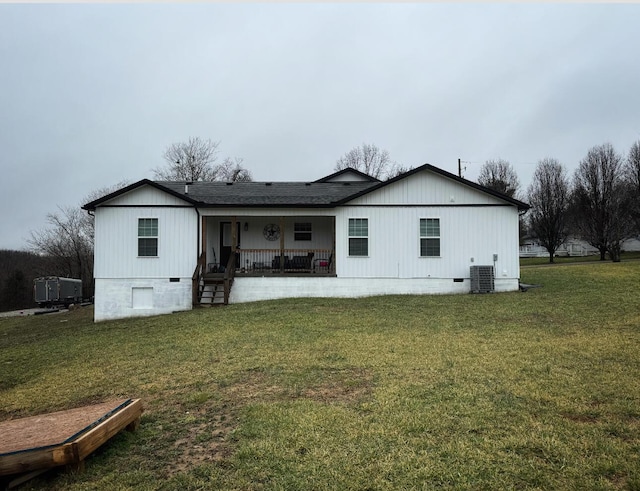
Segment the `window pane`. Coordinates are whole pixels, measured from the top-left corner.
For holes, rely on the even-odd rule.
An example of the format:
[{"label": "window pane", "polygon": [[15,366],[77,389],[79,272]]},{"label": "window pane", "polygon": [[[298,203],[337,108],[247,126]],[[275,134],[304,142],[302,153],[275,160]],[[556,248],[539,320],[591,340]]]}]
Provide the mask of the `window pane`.
[{"label": "window pane", "polygon": [[420,237],[439,237],[440,235],[439,223],[439,219],[420,219]]},{"label": "window pane", "polygon": [[422,238],[420,241],[420,255],[423,257],[440,257],[440,239]]},{"label": "window pane", "polygon": [[311,232],[312,228],[312,227],[310,222],[306,222],[302,223],[294,223],[294,231],[297,232]]},{"label": "window pane", "polygon": [[309,222],[301,222],[299,223],[294,223],[294,241],[312,241],[312,224]]},{"label": "window pane", "polygon": [[425,234],[429,237],[439,237],[440,235],[439,224],[439,219],[427,219],[426,230],[427,234]]},{"label": "window pane", "polygon": [[158,218],[140,218],[138,224],[138,237],[157,237],[158,233]]},{"label": "window pane", "polygon": [[158,238],[138,238],[138,256],[157,256],[157,244]]},{"label": "window pane", "polygon": [[354,237],[368,237],[368,219],[349,219],[349,236]]},{"label": "window pane", "polygon": [[349,256],[368,256],[368,238],[349,238]]}]

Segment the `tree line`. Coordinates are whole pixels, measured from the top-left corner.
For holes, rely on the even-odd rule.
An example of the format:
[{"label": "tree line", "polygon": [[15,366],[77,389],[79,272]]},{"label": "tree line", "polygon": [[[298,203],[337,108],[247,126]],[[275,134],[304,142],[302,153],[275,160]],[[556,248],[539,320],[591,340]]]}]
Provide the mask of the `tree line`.
[{"label": "tree line", "polygon": [[571,235],[580,238],[599,250],[601,260],[605,260],[607,255],[614,262],[620,262],[623,242],[640,234],[640,141],[634,142],[626,155],[617,152],[610,142],[592,147],[581,161],[571,177],[565,168],[557,159],[547,158],[538,161],[531,183],[522,197],[518,195],[519,183],[514,170],[507,161],[489,161],[483,166],[478,182],[513,197],[519,197],[530,204],[531,208],[523,220],[523,228],[547,250],[550,262],[554,262],[555,253]]}]

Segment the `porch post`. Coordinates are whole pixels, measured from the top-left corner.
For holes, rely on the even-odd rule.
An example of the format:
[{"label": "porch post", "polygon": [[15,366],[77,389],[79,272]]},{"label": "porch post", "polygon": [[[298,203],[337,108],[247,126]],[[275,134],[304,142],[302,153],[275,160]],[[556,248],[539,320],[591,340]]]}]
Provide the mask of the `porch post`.
[{"label": "porch post", "polygon": [[202,218],[201,234],[202,234],[201,241],[201,251],[204,255],[204,262],[206,268],[207,263],[206,242],[206,220],[204,216],[200,218]]},{"label": "porch post", "polygon": [[232,246],[232,253],[235,253],[237,248],[237,217],[233,216],[231,219]]},{"label": "porch post", "polygon": [[332,257],[331,255],[332,259],[330,266],[330,270],[328,270],[328,273],[334,273],[335,271],[336,253],[336,219],[334,215],[332,218],[333,237],[332,238],[332,252],[331,250]]},{"label": "porch post", "polygon": [[232,238],[231,255],[233,259],[234,268],[237,267],[237,256],[236,256],[238,240],[237,233],[237,216],[231,217]]},{"label": "porch post", "polygon": [[284,255],[285,239],[284,220],[284,216],[280,216],[280,232],[281,230],[280,237],[280,272],[283,273],[285,264],[284,265],[285,260]]}]

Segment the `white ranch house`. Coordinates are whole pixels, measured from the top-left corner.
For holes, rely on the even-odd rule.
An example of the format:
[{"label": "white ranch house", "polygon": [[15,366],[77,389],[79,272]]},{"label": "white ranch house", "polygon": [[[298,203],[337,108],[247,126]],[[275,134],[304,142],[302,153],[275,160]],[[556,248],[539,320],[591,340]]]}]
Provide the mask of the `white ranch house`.
[{"label": "white ranch house", "polygon": [[519,288],[518,216],[529,208],[525,203],[493,191],[426,163],[384,183],[351,168],[312,182],[251,182],[247,183],[139,181],[85,205],[84,209],[95,214],[95,321],[160,314],[189,309],[201,303],[235,303],[291,297],[355,297],[389,294],[470,293],[472,266],[492,266],[492,290],[513,291]]}]

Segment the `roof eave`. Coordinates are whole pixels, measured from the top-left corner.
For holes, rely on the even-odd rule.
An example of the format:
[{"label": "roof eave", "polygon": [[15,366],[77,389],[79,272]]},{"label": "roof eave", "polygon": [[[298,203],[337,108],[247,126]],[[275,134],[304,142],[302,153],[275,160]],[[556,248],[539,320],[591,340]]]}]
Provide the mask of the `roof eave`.
[{"label": "roof eave", "polygon": [[81,209],[89,211],[93,211],[102,204],[126,193],[146,185],[148,185],[184,201],[185,201],[194,206],[198,206],[200,203],[185,195],[163,186],[154,181],[147,179],[143,179],[139,181],[97,199],[82,206]]},{"label": "roof eave", "polygon": [[224,204],[214,203],[198,202],[197,206],[204,209],[207,208],[288,208],[286,209],[295,208],[334,208],[339,205],[336,203],[327,203],[317,204],[309,203],[277,204],[246,204],[230,203]]}]

